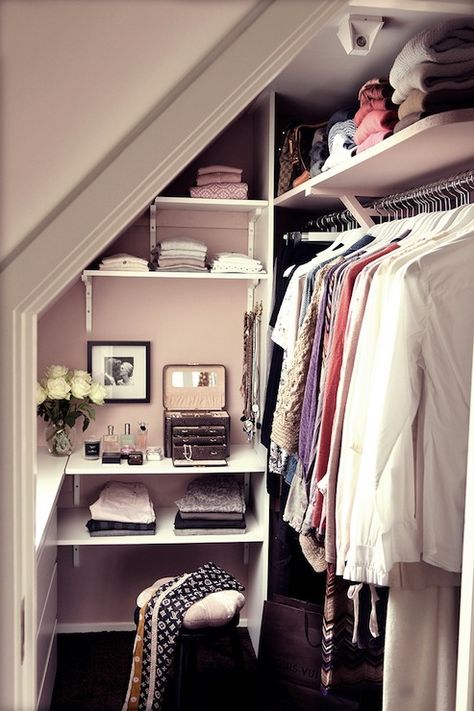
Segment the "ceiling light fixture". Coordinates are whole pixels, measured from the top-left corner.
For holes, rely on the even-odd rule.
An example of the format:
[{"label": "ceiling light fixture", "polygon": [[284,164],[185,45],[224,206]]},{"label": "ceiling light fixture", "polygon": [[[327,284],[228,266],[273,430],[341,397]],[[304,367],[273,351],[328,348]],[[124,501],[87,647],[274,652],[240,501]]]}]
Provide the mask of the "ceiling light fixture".
[{"label": "ceiling light fixture", "polygon": [[343,18],[338,27],[337,35],[346,53],[350,55],[367,55],[370,51],[376,37],[384,23],[383,17],[377,16],[355,15],[348,15]]}]

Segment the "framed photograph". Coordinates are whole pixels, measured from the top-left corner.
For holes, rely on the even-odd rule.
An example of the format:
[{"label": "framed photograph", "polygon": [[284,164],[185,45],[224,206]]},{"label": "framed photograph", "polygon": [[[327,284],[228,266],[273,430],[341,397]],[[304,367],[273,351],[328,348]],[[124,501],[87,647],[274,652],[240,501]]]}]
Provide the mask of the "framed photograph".
[{"label": "framed photograph", "polygon": [[107,394],[104,402],[141,403],[150,403],[150,341],[87,341],[87,369],[93,379],[103,384],[106,388]]}]

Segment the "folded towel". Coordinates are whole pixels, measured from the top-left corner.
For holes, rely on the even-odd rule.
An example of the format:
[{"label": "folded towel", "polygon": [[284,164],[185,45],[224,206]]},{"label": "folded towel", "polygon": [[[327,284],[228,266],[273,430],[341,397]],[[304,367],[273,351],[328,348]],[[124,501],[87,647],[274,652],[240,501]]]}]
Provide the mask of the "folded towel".
[{"label": "folded towel", "polygon": [[[425,90],[436,83],[440,86],[443,81],[443,88],[455,88],[455,85],[446,85],[450,78],[455,82],[468,82],[473,70],[474,50],[474,17],[458,17],[437,24],[417,34],[406,43],[394,60],[389,76],[390,84],[396,89],[392,100],[398,104],[402,102],[411,88],[417,88]],[[421,75],[412,75],[414,68],[424,65]],[[466,87],[473,85],[466,83]]]},{"label": "folded towel", "polygon": [[216,172],[214,173],[207,173],[202,175],[198,175],[196,179],[196,185],[201,186],[210,184],[215,183],[237,183],[241,182],[241,178],[240,174],[236,173],[224,172]]},{"label": "folded towel", "polygon": [[403,82],[404,74],[416,65],[425,62],[441,64],[458,64],[472,59],[472,52],[474,44],[474,17],[457,17],[436,24],[414,35],[404,46],[394,60],[389,76],[390,84],[396,88]]},{"label": "folded towel", "polygon": [[214,530],[231,528],[241,530],[247,528],[244,514],[240,520],[235,520],[231,522],[226,519],[221,519],[209,520],[204,518],[188,519],[184,520],[181,516],[180,512],[177,511],[174,524],[176,529],[201,529],[208,533]]},{"label": "folded towel", "polygon": [[337,145],[337,151],[342,145],[343,148],[350,149],[355,147],[354,136],[357,127],[352,118],[344,121],[335,123],[328,132],[328,145],[330,154],[334,149],[336,143]]},{"label": "folded towel", "polygon": [[398,107],[398,116],[400,121],[411,113],[422,112],[427,115],[462,107],[470,107],[474,106],[474,87],[461,91],[457,89],[435,90],[427,92],[417,89],[412,89],[408,94],[406,98]]},{"label": "folded towel", "polygon": [[197,172],[198,175],[202,175],[210,173],[220,173],[224,172],[236,174],[241,175],[242,173],[242,169],[224,165],[217,164],[219,165],[214,165],[206,166],[199,168]]},{"label": "folded towel", "polygon": [[419,111],[415,112],[409,114],[402,119],[394,125],[393,133],[397,133],[406,128],[412,125],[424,117],[424,113]]},{"label": "folded towel", "polygon": [[214,260],[219,259],[225,259],[229,261],[235,260],[236,261],[240,261],[244,260],[249,262],[253,262],[258,261],[248,255],[244,253],[232,252],[217,252],[214,256]]},{"label": "folded towel", "polygon": [[208,270],[207,266],[204,265],[200,266],[191,265],[186,263],[177,263],[174,265],[157,266],[154,271],[160,272],[167,271],[173,271],[177,272],[182,271],[195,272],[207,272]]},{"label": "folded towel", "polygon": [[149,272],[149,266],[138,265],[132,264],[134,265],[117,265],[111,264],[107,265],[101,264],[100,263],[99,268],[100,271],[106,271],[143,272]]},{"label": "folded towel", "polygon": [[395,104],[399,104],[406,99],[410,91],[415,88],[427,92],[438,90],[457,90],[461,91],[470,90],[474,87],[474,46],[473,49],[473,56],[469,61],[461,62],[457,64],[437,64],[428,62],[415,65],[403,75],[395,90],[392,98]]},{"label": "folded towel", "polygon": [[190,192],[191,197],[195,198],[212,199],[247,199],[248,191],[248,184],[240,182],[238,183],[213,183],[208,185],[191,187]]},{"label": "folded towel", "polygon": [[137,266],[141,265],[146,267],[148,264],[147,260],[136,256],[125,253],[120,253],[112,255],[102,258],[101,263],[105,266],[114,266],[118,265],[129,266],[135,265]]},{"label": "folded towel", "polygon": [[86,524],[87,527],[91,536],[122,535],[142,535],[147,534],[154,535],[156,528],[155,522],[149,523],[130,523],[115,521],[107,521],[90,519]]},{"label": "folded towel", "polygon": [[335,136],[332,145],[331,151],[329,156],[322,166],[320,171],[324,172],[351,158],[354,153],[356,145],[355,143],[349,147],[345,147],[347,139],[343,134]]},{"label": "folded towel", "polygon": [[203,258],[198,259],[198,258],[189,257],[185,255],[178,255],[175,257],[164,257],[160,256],[158,262],[159,266],[163,267],[168,266],[175,266],[178,264],[185,264],[191,266],[201,267],[205,266],[205,259]]},{"label": "folded towel", "polygon": [[239,253],[235,253],[221,252],[222,253],[217,253],[211,263],[211,271],[215,272],[254,273],[259,272],[263,269],[261,261],[252,258],[247,255]]},{"label": "folded towel", "polygon": [[146,487],[141,483],[126,483],[114,481],[109,481],[101,491],[98,500],[89,506],[92,519],[103,521],[117,521],[133,523],[152,523],[155,519],[155,512]]},{"label": "folded towel", "polygon": [[393,128],[391,129],[382,130],[378,132],[370,134],[362,143],[358,145],[357,150],[357,154],[361,153],[368,148],[379,143],[389,136],[393,134]]},{"label": "folded towel", "polygon": [[356,144],[360,145],[372,134],[394,129],[392,128],[398,120],[398,115],[397,111],[391,110],[373,110],[368,113],[357,128],[354,135],[354,140]]},{"label": "folded towel", "polygon": [[207,253],[207,245],[200,241],[189,238],[176,238],[160,241],[159,250],[161,254],[174,250],[183,250],[196,251],[202,253]]},{"label": "folded towel", "polygon": [[245,513],[245,504],[242,486],[238,480],[230,476],[218,475],[213,474],[200,477],[192,480],[188,485],[184,497],[175,502],[180,511],[194,512],[207,511],[220,512],[218,511]]}]

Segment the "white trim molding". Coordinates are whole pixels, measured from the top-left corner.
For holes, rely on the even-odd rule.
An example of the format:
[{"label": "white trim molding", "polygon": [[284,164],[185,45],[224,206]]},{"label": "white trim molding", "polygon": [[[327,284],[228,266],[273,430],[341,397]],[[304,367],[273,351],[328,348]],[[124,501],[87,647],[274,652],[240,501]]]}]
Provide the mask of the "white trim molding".
[{"label": "white trim molding", "polygon": [[299,52],[346,4],[343,0],[291,0],[274,0],[226,46],[166,107],[162,105],[117,148],[31,236],[3,267],[0,274],[1,386],[4,415],[0,429],[1,455],[0,500],[0,601],[2,632],[0,639],[0,709],[31,709],[36,707],[36,663],[35,630],[36,608],[34,499],[36,456],[35,388],[36,374],[36,320],[79,276],[84,267],[142,213],[160,191],[244,109]]}]

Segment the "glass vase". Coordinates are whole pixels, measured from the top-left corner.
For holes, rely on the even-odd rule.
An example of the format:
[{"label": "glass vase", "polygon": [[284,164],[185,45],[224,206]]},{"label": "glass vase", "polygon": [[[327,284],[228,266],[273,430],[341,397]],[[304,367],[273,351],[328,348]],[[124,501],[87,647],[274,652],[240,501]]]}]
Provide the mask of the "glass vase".
[{"label": "glass vase", "polygon": [[51,422],[47,425],[45,433],[46,443],[49,453],[53,456],[69,456],[73,451],[75,443],[75,430],[67,425]]}]

